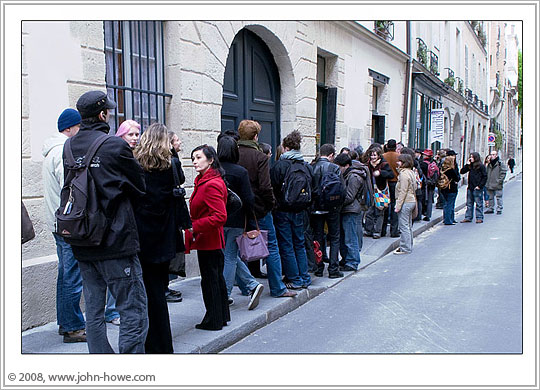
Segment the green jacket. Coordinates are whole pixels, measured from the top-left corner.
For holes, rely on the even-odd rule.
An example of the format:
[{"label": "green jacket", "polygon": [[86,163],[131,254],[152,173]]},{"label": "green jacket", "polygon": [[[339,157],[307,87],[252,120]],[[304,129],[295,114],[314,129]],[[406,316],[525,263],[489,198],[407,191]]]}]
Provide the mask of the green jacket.
[{"label": "green jacket", "polygon": [[503,190],[503,185],[507,170],[505,166],[501,162],[498,156],[496,160],[492,165],[492,162],[488,163],[487,168],[487,179],[486,188],[492,191],[499,190]]}]

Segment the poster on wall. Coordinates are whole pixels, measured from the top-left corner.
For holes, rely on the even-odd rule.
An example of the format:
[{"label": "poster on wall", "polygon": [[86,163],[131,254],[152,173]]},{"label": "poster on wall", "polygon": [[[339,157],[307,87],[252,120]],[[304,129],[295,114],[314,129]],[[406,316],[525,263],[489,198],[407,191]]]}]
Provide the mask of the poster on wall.
[{"label": "poster on wall", "polygon": [[431,125],[430,127],[431,143],[438,141],[442,144],[444,140],[444,109],[432,109],[430,115],[430,119]]}]

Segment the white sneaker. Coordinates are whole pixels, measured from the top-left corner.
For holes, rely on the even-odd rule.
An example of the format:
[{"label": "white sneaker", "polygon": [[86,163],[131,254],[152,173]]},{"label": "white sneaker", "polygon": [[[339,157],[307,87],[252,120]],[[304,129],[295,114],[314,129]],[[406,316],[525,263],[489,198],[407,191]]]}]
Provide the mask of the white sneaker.
[{"label": "white sneaker", "polygon": [[111,322],[110,320],[110,323],[117,326],[120,326],[120,317],[118,317],[114,318]]},{"label": "white sneaker", "polygon": [[248,305],[248,310],[252,310],[256,308],[257,307],[259,303],[259,299],[263,291],[264,287],[261,283],[256,288],[252,290],[251,295],[250,301]]},{"label": "white sneaker", "polygon": [[410,252],[402,251],[401,248],[397,248],[397,249],[393,251],[393,254],[398,255],[404,255],[412,253]]}]

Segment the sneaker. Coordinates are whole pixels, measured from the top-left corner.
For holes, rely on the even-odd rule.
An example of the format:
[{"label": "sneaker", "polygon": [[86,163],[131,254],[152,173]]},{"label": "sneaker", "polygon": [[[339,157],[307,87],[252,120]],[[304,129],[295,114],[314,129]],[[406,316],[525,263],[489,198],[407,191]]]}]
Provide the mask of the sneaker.
[{"label": "sneaker", "polygon": [[358,271],[354,268],[347,265],[346,265],[342,267],[340,267],[341,272],[342,271],[346,271],[350,272],[349,271],[355,272]]},{"label": "sneaker", "polygon": [[430,218],[428,217],[424,217],[423,220],[426,221],[430,221]]},{"label": "sneaker", "polygon": [[463,219],[463,220],[459,222],[463,223],[468,223],[473,222],[469,219]]},{"label": "sneaker", "polygon": [[321,271],[316,271],[315,270],[314,275],[318,277],[322,277],[323,276],[323,272]]},{"label": "sneaker", "polygon": [[287,289],[292,290],[298,290],[302,289],[302,286],[297,286],[291,283],[285,283],[285,287],[286,285]]},{"label": "sneaker", "polygon": [[[165,294],[166,301],[172,303],[178,302],[182,302],[183,298],[182,297],[178,295],[174,295],[171,291],[166,291]],[[180,294],[181,296],[181,293]]]},{"label": "sneaker", "polygon": [[403,255],[408,254],[411,252],[402,251],[401,248],[397,248],[397,249],[393,251],[393,254],[398,255]]},{"label": "sneaker", "polygon": [[281,295],[277,297],[294,297],[298,294],[297,293],[293,291],[287,291],[289,290],[286,291]]},{"label": "sneaker", "polygon": [[497,211],[496,213],[497,215],[501,215],[502,213],[502,211]]},{"label": "sneaker", "polygon": [[255,288],[253,289],[251,293],[251,297],[248,306],[248,310],[252,310],[256,308],[257,307],[259,303],[259,299],[264,289],[264,285],[260,284]]},{"label": "sneaker", "polygon": [[60,326],[59,326],[58,330],[58,334],[62,336],[66,333],[64,329]]},{"label": "sneaker", "polygon": [[485,211],[484,214],[494,214],[494,211],[492,210],[487,210],[489,211]]},{"label": "sneaker", "polygon": [[120,317],[115,317],[117,318],[112,319],[112,321],[110,321],[110,323],[116,326],[120,326]]},{"label": "sneaker", "polygon": [[380,239],[381,237],[381,235],[375,234],[373,234],[372,238],[375,239]]},{"label": "sneaker", "polygon": [[483,220],[479,219],[478,220],[477,218],[476,223],[483,223]]},{"label": "sneaker", "polygon": [[344,277],[344,276],[343,272],[337,271],[339,272],[337,272],[330,274],[329,273],[329,278],[333,279],[338,278]]},{"label": "sneaker", "polygon": [[63,336],[63,342],[66,343],[87,342],[85,329],[80,329],[82,330],[78,330],[66,332]]},{"label": "sneaker", "polygon": [[234,300],[233,299],[229,297],[228,300],[228,304],[229,306],[234,304]]},{"label": "sneaker", "polygon": [[167,293],[169,293],[171,295],[180,297],[182,296],[182,292],[178,290],[174,290],[169,288],[167,288]]}]

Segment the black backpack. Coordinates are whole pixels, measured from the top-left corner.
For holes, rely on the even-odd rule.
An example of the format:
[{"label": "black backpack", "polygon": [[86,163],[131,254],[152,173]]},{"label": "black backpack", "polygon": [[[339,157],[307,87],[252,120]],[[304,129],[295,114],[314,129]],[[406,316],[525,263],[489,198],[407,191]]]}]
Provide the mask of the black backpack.
[{"label": "black backpack", "polygon": [[286,208],[297,212],[305,210],[311,205],[312,199],[312,192],[311,183],[312,177],[307,166],[302,162],[292,162],[284,179],[282,187],[282,203]]},{"label": "black backpack", "polygon": [[320,208],[324,211],[330,211],[342,205],[345,197],[345,190],[343,182],[337,173],[329,169],[330,164],[326,164],[326,169],[322,169],[320,185],[321,194],[320,197]]},{"label": "black backpack", "polygon": [[362,164],[362,165],[355,168],[362,170],[365,174],[365,178],[361,176],[362,181],[362,185],[357,193],[357,198],[359,201],[362,211],[367,211],[370,207],[374,205],[374,195],[372,182],[370,173],[369,169],[366,165]]},{"label": "black backpack", "polygon": [[99,205],[95,183],[88,169],[97,150],[109,136],[105,134],[96,139],[91,145],[82,162],[78,164],[74,159],[71,147],[71,138],[65,141],[64,152],[68,166],[63,187],[60,194],[61,200],[59,209],[55,212],[56,220],[56,234],[61,235],[68,244],[76,246],[100,246],[107,226],[107,219]]}]

